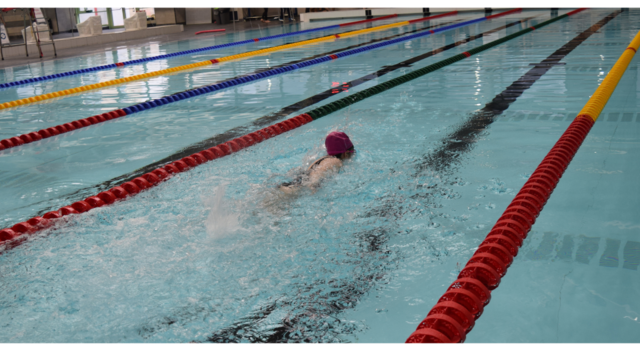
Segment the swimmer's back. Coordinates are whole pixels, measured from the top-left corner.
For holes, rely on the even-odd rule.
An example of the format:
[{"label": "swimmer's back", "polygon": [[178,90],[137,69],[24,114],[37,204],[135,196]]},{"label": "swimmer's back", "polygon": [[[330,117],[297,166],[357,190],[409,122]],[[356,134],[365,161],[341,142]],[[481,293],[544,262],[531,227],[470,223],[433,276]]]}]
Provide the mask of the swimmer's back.
[{"label": "swimmer's back", "polygon": [[342,161],[335,156],[328,155],[318,159],[311,164],[304,173],[296,177],[293,181],[284,183],[280,185],[280,189],[286,192],[290,192],[287,190],[293,190],[303,185],[303,181],[308,187],[316,187],[329,170],[337,170],[342,167]]}]

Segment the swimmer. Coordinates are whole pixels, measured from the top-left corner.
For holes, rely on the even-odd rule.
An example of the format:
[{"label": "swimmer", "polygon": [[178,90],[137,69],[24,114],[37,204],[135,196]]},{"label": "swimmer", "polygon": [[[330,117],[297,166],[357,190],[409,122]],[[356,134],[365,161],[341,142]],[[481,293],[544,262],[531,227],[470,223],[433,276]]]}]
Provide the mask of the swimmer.
[{"label": "swimmer", "polygon": [[325,138],[325,144],[327,151],[327,155],[314,161],[304,173],[297,177],[291,182],[281,184],[278,188],[283,192],[289,194],[293,193],[303,186],[316,189],[322,179],[331,174],[338,172],[343,165],[343,161],[352,157],[355,151],[352,143],[347,135],[342,132],[332,132]]}]

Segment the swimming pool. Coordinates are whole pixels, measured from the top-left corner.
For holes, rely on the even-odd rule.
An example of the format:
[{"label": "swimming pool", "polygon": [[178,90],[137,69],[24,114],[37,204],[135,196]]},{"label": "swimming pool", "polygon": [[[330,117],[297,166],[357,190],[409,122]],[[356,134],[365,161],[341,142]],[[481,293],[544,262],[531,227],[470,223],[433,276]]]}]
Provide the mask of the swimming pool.
[{"label": "swimming pool", "polygon": [[[447,135],[525,72],[613,10],[589,10],[368,99],[281,136],[184,173],[132,199],[70,218],[68,223],[34,236],[30,241],[1,255],[0,270],[3,275],[0,321],[6,329],[2,342],[126,342],[249,341],[402,342],[412,332],[453,279],[530,173],[579,110],[631,39],[640,14],[636,9],[618,15],[563,59],[564,65],[553,67],[492,123],[458,161],[439,169],[423,168],[421,160],[452,139]],[[638,223],[635,213],[633,153],[640,91],[636,58],[554,193],[489,306],[466,341],[471,342],[624,342],[637,339],[637,251],[633,252]],[[1,153],[3,227],[96,193],[103,183],[168,156],[186,146],[227,131],[336,86],[470,36],[532,15],[531,26],[550,18],[549,11],[526,12],[354,56],[174,104]],[[189,88],[411,29],[407,27],[321,44],[186,73],[0,112],[3,133],[24,133]],[[272,189],[322,153],[323,136],[336,129],[348,132],[359,151],[348,167],[313,195],[280,199]],[[133,67],[22,88],[0,94],[5,101],[122,75]],[[517,25],[422,60],[415,67],[425,66],[523,28]],[[402,67],[349,91],[359,91],[412,70]],[[143,65],[161,68],[185,63],[188,58],[175,58]],[[150,55],[186,44],[177,43],[148,50]],[[463,14],[433,23],[472,18],[482,14]],[[340,93],[318,106],[344,96]]]}]

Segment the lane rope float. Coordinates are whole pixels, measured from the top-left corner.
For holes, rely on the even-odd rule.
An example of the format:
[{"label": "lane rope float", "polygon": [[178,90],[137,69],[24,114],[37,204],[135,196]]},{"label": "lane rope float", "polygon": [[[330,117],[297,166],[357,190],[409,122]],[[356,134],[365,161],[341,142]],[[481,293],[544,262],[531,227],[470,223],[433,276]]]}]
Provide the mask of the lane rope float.
[{"label": "lane rope float", "polygon": [[390,18],[397,17],[397,13],[392,15],[384,16],[366,20],[359,22],[346,23],[311,29],[258,38],[211,46],[150,57],[126,61],[72,71],[33,78],[20,80],[7,83],[0,84],[0,89],[32,83],[51,80],[57,78],[76,75],[84,73],[92,72],[131,65],[139,64],[145,62],[152,61],[174,57],[182,56],[224,48],[249,44],[254,44],[255,42],[264,41],[315,32],[340,28],[341,27],[354,25],[365,22],[370,22],[382,20]]},{"label": "lane rope float", "polygon": [[[522,244],[564,173],[608,101],[640,45],[640,32],[638,32],[628,47],[619,58],[611,70],[580,112],[548,153],[517,194],[471,258],[447,291],[407,340],[407,343],[462,342],[472,325],[471,321],[476,321],[489,301],[491,291],[496,289]],[[486,301],[476,301],[477,311],[470,312],[468,304],[472,302],[472,296],[479,292],[486,294]],[[453,306],[467,310],[468,315]]]},{"label": "lane rope float", "polygon": [[[291,43],[242,53],[180,66],[165,69],[117,79],[104,82],[97,83],[30,97],[3,103],[0,103],[0,109],[6,109],[24,105],[29,105],[38,102],[98,89],[122,84],[128,82],[137,81],[154,77],[167,75],[174,73],[201,67],[204,67],[248,57],[259,56],[264,54],[317,43],[356,36],[367,33],[385,30],[395,27],[405,26],[410,23],[407,21],[373,27],[369,29],[357,30],[306,40]],[[447,16],[455,15],[456,11],[416,20],[426,21]]]},{"label": "lane rope float", "polygon": [[[341,99],[319,107],[307,113],[302,114],[191,155],[156,169],[113,188],[56,210],[14,225],[10,228],[0,230],[0,243],[5,243],[5,249],[17,246],[26,240],[28,235],[49,227],[57,219],[73,214],[83,213],[95,208],[104,206],[129,197],[158,184],[174,174],[186,171],[203,163],[226,156],[296,128],[379,93],[385,91],[459,61],[467,58],[463,53],[411,72]],[[475,54],[535,30],[528,28],[502,38],[469,50],[470,53]],[[538,24],[537,29],[541,28],[569,16],[565,14]]]},{"label": "lane rope float", "polygon": [[[171,103],[225,88],[296,70],[302,68],[371,50],[420,37],[427,36],[487,20],[483,17],[451,25],[441,27],[434,30],[424,31],[415,34],[381,42],[363,47],[319,57],[315,59],[301,62],[291,65],[280,67],[254,74],[237,77],[233,79],[184,91],[157,99],[151,100],[124,108],[79,120],[29,133],[20,135],[7,139],[0,140],[0,150],[12,148],[84,127],[99,123]],[[514,10],[494,15],[493,18],[512,14]]]}]

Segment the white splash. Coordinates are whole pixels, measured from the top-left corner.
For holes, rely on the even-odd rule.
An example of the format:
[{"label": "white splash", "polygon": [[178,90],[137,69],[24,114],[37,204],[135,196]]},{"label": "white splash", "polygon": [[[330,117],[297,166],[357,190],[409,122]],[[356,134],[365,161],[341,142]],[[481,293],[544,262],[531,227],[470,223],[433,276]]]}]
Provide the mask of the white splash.
[{"label": "white splash", "polygon": [[232,211],[233,206],[229,201],[225,201],[224,197],[225,195],[226,185],[221,185],[214,189],[214,195],[211,197],[205,197],[203,200],[205,207],[210,208],[210,211],[205,224],[208,236],[212,239],[219,239],[240,229],[239,218],[239,214]]}]

